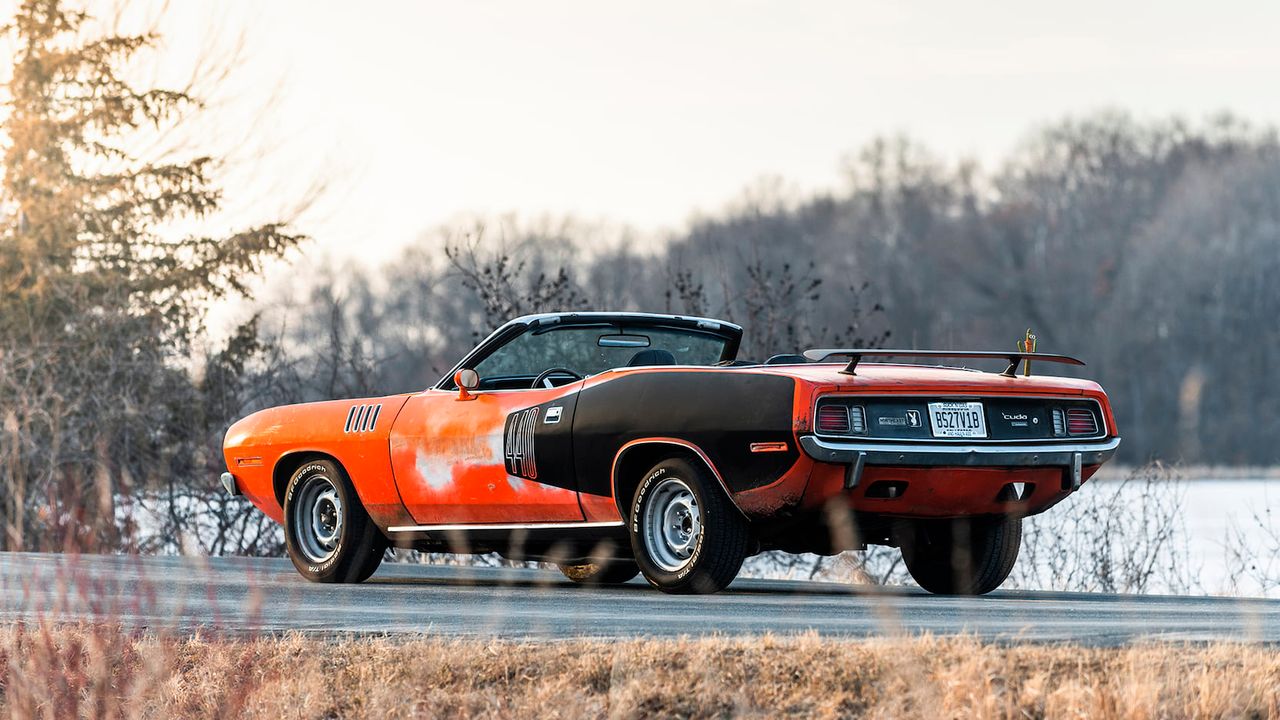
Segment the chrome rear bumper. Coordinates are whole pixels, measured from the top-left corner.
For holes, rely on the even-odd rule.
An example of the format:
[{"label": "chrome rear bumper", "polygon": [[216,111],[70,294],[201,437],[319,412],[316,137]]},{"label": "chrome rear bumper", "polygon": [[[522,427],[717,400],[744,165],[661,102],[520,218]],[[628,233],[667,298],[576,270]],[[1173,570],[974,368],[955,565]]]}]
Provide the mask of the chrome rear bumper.
[{"label": "chrome rear bumper", "polygon": [[866,465],[929,467],[1060,467],[1071,473],[1070,482],[1073,489],[1080,486],[1082,466],[1100,464],[1111,458],[1121,442],[1119,437],[1084,443],[1049,443],[1029,445],[993,445],[926,443],[879,443],[822,439],[812,435],[799,437],[800,446],[811,458],[823,462],[847,465],[845,487],[856,487]]}]

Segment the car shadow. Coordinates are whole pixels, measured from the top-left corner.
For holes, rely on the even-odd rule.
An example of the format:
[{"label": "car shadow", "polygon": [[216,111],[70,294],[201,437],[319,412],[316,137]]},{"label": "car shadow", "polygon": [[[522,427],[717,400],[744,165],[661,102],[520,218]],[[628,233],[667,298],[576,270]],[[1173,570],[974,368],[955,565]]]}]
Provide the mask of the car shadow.
[{"label": "car shadow", "polygon": [[[441,573],[442,568],[427,566],[431,572],[406,572],[402,570],[393,574],[378,573],[362,584],[375,586],[470,587],[493,588],[553,589],[558,591],[594,593],[656,593],[660,592],[641,579],[636,579],[623,584],[603,585],[587,585],[575,583],[552,571],[520,570],[515,571],[503,570],[488,572],[470,568],[457,573]],[[736,581],[714,596],[852,596],[875,597],[921,597],[929,595],[918,588],[898,586],[847,585],[807,581],[773,581],[745,578]],[[682,596],[688,598],[699,596]]]},{"label": "car shadow", "polygon": [[1029,604],[1079,602],[1136,606],[1206,604],[1236,611],[1280,612],[1280,600],[1256,598],[1230,598],[1197,596],[1139,595],[1011,589],[999,590],[982,597],[935,595],[913,586],[891,586],[857,585],[801,580],[766,580],[751,578],[739,578],[727,588],[712,596],[665,596],[640,578],[622,584],[612,585],[579,585],[553,571],[518,568],[488,568],[441,566],[394,565],[386,566],[363,584],[372,586],[399,587],[413,586],[439,588],[464,587],[597,594],[650,594],[655,597],[676,597],[691,601],[696,598],[771,597],[801,596],[810,597],[845,597],[869,599],[911,599],[919,602],[944,604],[957,602],[1010,601]]}]

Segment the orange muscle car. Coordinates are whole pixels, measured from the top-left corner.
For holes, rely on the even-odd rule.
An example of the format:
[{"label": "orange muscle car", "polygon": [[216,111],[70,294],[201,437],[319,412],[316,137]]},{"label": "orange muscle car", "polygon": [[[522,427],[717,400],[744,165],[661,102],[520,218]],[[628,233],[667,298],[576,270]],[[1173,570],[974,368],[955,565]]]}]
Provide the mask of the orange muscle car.
[{"label": "orange muscle car", "polygon": [[[1018,554],[1023,517],[1044,511],[1076,490],[1114,453],[1120,441],[1106,394],[1092,381],[1017,373],[1021,362],[1083,364],[1069,357],[1039,353],[820,349],[754,363],[736,359],[743,329],[725,321],[670,315],[583,312],[530,315],[504,324],[462,359],[436,386],[417,393],[276,407],[234,423],[226,435],[224,486],[283,524],[288,553],[302,576],[319,582],[360,582],[375,572],[388,546],[442,552],[499,553],[507,557],[556,563],[570,579],[587,583],[621,583],[638,575],[667,592],[716,592],[733,580],[745,558],[766,549],[830,554],[874,543],[900,547],[911,575],[927,590],[939,593],[986,593],[1004,582]],[[868,357],[947,357],[1001,362],[1003,373],[924,365],[862,362]]]}]

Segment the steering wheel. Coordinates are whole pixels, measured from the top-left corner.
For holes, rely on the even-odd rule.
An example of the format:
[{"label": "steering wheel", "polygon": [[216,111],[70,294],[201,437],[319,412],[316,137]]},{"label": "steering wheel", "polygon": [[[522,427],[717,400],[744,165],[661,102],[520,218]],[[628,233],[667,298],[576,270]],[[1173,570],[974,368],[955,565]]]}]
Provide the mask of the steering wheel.
[{"label": "steering wheel", "polygon": [[570,369],[561,367],[554,367],[545,370],[537,376],[531,384],[531,388],[536,388],[540,387],[550,388],[555,387],[548,382],[551,377],[557,375],[569,376],[575,380],[583,380],[584,376]]}]

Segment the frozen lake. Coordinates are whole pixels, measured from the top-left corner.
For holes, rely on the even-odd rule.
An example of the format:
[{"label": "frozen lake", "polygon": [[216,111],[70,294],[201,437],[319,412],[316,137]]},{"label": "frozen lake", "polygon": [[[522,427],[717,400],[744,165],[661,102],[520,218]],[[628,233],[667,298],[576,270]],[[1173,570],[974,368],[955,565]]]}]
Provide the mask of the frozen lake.
[{"label": "frozen lake", "polygon": [[[1119,490],[1130,503],[1142,503],[1143,491],[1167,493],[1166,497],[1181,495],[1181,520],[1187,564],[1197,579],[1197,591],[1210,594],[1233,594],[1259,595],[1269,588],[1263,577],[1271,578],[1273,584],[1280,585],[1280,491],[1280,477],[1216,479],[1200,479],[1188,474],[1183,480],[1148,487],[1141,483],[1130,483]],[[1047,512],[1071,512],[1070,503],[1090,502],[1090,490],[1102,495],[1112,493],[1122,484],[1118,478],[1107,478],[1087,483],[1079,494]],[[1236,558],[1240,553],[1248,557],[1253,568],[1242,568]],[[1268,594],[1277,595],[1277,589],[1273,586]]]},{"label": "frozen lake", "polygon": [[[1126,480],[1127,470],[1111,470],[1106,476],[1088,481],[1080,491],[1044,513],[1024,521],[1022,551],[1005,589],[1166,594],[1263,596],[1280,597],[1280,474],[1264,471],[1256,477],[1211,478],[1204,473],[1138,471]],[[898,550],[874,545],[869,553],[860,556],[862,564],[808,555],[799,556],[771,553],[748,560],[745,573],[757,577],[803,579],[812,577],[834,582],[859,582],[863,570],[870,580],[895,584],[911,583]]]}]

